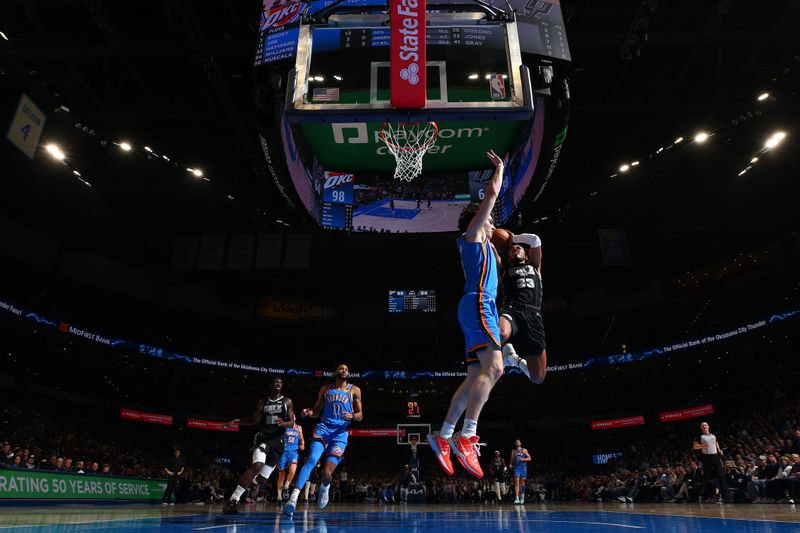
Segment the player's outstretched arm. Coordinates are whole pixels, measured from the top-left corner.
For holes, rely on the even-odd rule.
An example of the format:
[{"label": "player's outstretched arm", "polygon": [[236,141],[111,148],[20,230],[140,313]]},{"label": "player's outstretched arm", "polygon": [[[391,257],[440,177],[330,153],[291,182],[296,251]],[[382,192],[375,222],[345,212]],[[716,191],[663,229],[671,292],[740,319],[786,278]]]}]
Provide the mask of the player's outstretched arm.
[{"label": "player's outstretched arm", "polygon": [[306,418],[317,418],[320,414],[324,404],[325,395],[328,387],[327,385],[323,385],[320,389],[314,408],[312,409],[304,408],[301,415]]},{"label": "player's outstretched arm", "polygon": [[491,150],[486,154],[495,167],[495,170],[489,183],[484,192],[484,198],[481,202],[477,212],[468,226],[464,237],[467,242],[482,242],[486,240],[487,236],[485,233],[484,226],[488,220],[497,198],[499,194],[502,183],[504,170],[504,165],[502,159]]},{"label": "player's outstretched arm", "polygon": [[228,427],[232,426],[236,424],[243,426],[256,425],[261,421],[262,416],[262,412],[264,401],[260,400],[257,405],[256,409],[250,416],[239,419],[233,419],[223,426]]}]

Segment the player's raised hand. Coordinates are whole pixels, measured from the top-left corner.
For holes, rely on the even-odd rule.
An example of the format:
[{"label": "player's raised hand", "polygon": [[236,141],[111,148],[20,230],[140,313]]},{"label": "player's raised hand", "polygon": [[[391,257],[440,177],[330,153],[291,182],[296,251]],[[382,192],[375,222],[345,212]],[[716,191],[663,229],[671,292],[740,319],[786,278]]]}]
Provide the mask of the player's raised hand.
[{"label": "player's raised hand", "polygon": [[495,154],[493,150],[489,150],[486,154],[495,167],[495,168],[504,166],[503,160],[496,154]]},{"label": "player's raised hand", "polygon": [[503,161],[492,149],[485,153],[495,167],[495,171],[492,176],[491,180],[485,190],[485,198],[490,196],[496,198],[499,194],[502,185],[504,170],[504,165]]},{"label": "player's raised hand", "polygon": [[308,417],[309,417],[313,414],[311,409],[307,408],[304,408],[301,413],[301,416],[305,418]]}]

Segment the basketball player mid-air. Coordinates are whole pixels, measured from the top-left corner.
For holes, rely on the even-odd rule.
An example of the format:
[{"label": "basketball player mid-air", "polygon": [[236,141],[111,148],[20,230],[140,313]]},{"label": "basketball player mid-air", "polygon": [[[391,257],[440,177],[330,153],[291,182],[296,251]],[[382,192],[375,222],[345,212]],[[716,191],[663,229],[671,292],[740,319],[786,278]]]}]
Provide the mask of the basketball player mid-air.
[{"label": "basketball player mid-air", "polygon": [[278,466],[277,501],[280,506],[283,502],[283,491],[288,489],[294,477],[298,460],[298,451],[305,449],[302,426],[296,424],[290,428],[286,428],[283,439],[284,441],[284,451],[279,461]]},{"label": "basketball player mid-air", "polygon": [[534,384],[541,384],[545,378],[547,367],[547,360],[544,325],[541,314],[541,306],[543,289],[541,271],[542,248],[540,238],[534,234],[512,235],[512,242],[507,251],[508,264],[501,276],[501,291],[502,301],[499,325],[503,346],[504,366],[519,367]]},{"label": "basketball player mid-air", "polygon": [[[479,415],[493,388],[503,374],[504,369],[497,309],[495,301],[498,283],[497,266],[499,259],[490,241],[495,228],[491,214],[502,184],[504,165],[502,159],[491,150],[486,154],[496,169],[486,187],[484,198],[480,204],[472,203],[465,207],[459,218],[459,230],[462,234],[457,240],[462,265],[466,280],[464,292],[458,307],[459,322],[465,337],[467,370],[467,376],[453,395],[445,420],[438,435],[428,434],[428,441],[440,465],[449,476],[454,472],[450,454],[452,450],[463,467],[475,477],[482,478],[483,474],[479,461],[479,438],[476,433]],[[465,417],[460,435],[455,436],[455,424],[465,410]]]},{"label": "basketball player mid-air", "polygon": [[322,479],[317,500],[320,510],[328,505],[330,485],[333,473],[341,460],[347,444],[348,430],[351,421],[360,422],[363,418],[361,390],[348,382],[349,372],[347,365],[341,363],[335,371],[335,382],[324,386],[320,389],[314,409],[303,409],[302,416],[309,418],[321,418],[315,427],[309,453],[299,474],[289,499],[284,508],[284,514],[292,516],[296,507],[300,491],[299,487],[304,487],[313,469],[324,453],[326,457],[323,468]]},{"label": "basketball player mid-air", "polygon": [[254,444],[251,467],[242,475],[230,499],[224,504],[223,514],[236,514],[238,501],[258,474],[267,480],[274,470],[284,450],[283,434],[285,429],[295,426],[295,416],[291,399],[282,395],[283,380],[277,377],[272,380],[267,398],[259,401],[253,414],[245,418],[231,420],[226,426],[237,424],[241,426],[259,425],[258,431],[254,437]]},{"label": "basketball player mid-air", "polygon": [[512,450],[509,463],[513,469],[515,499],[514,504],[524,504],[525,496],[527,472],[527,463],[531,461],[531,457],[527,449],[523,448],[520,439],[515,440],[515,448]]}]

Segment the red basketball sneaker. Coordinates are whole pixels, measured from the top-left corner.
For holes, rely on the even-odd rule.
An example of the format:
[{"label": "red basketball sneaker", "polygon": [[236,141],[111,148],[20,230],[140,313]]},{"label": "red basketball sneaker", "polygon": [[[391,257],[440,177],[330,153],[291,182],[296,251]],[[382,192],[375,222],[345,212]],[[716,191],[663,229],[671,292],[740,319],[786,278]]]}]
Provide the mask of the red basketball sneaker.
[{"label": "red basketball sneaker", "polygon": [[469,438],[459,436],[453,438],[454,442],[453,450],[462,466],[471,474],[479,479],[483,479],[483,473],[478,458],[480,455],[479,447],[485,444],[479,442],[479,438],[477,435]]},{"label": "red basketball sneaker", "polygon": [[451,447],[449,441],[437,435],[428,434],[427,439],[429,444],[435,455],[438,462],[447,475],[454,476],[454,471],[450,455]]}]

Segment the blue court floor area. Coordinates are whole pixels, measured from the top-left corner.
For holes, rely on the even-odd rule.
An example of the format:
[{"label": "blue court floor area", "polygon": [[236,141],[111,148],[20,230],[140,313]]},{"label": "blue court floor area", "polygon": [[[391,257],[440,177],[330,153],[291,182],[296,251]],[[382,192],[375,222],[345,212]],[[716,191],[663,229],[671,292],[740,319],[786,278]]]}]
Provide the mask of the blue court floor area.
[{"label": "blue court floor area", "polygon": [[238,516],[221,515],[219,506],[180,506],[163,509],[153,506],[94,507],[90,506],[30,507],[20,508],[0,507],[0,530],[16,532],[74,532],[97,531],[127,532],[150,531],[180,532],[199,531],[238,533],[265,531],[276,533],[347,533],[372,532],[401,533],[455,532],[476,533],[501,531],[518,533],[537,532],[567,533],[644,532],[683,533],[800,532],[800,515],[793,506],[765,505],[720,506],[654,505],[611,505],[441,506],[378,506],[338,505],[322,511],[300,506],[292,519],[287,519],[272,505],[245,506]]}]

